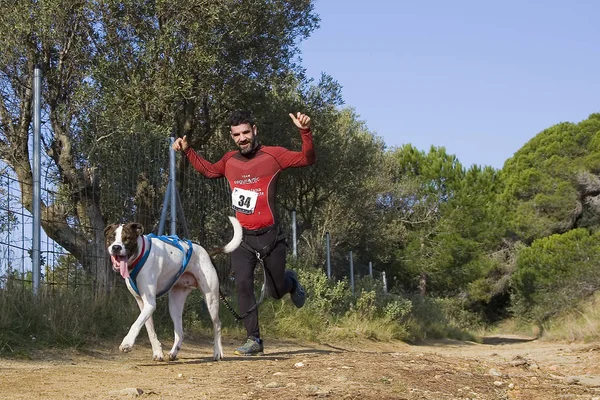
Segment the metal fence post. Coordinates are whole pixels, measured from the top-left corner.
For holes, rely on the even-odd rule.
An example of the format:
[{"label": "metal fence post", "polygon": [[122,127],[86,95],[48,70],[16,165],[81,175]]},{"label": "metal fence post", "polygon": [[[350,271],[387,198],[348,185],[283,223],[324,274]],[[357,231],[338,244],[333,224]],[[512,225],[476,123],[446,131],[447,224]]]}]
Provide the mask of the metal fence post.
[{"label": "metal fence post", "polygon": [[386,295],[387,293],[387,285],[386,274],[384,270],[382,273],[383,286],[383,290]]},{"label": "metal fence post", "polygon": [[40,67],[36,65],[34,71],[34,91],[33,114],[33,164],[32,168],[33,180],[33,199],[32,212],[33,216],[32,249],[32,266],[33,294],[37,296],[40,286],[41,262],[41,71]]},{"label": "metal fence post", "polygon": [[370,260],[369,265],[369,275],[372,279],[373,276],[373,272],[372,263]]},{"label": "metal fence post", "polygon": [[353,260],[353,256],[352,251],[349,252],[350,268],[350,284],[352,293],[354,296],[354,277]]},{"label": "metal fence post", "polygon": [[330,233],[326,231],[326,259],[327,275],[328,279],[331,279],[331,263],[330,244]]},{"label": "metal fence post", "polygon": [[293,257],[296,258],[297,256],[297,232],[296,213],[296,209],[292,210],[292,232],[293,252]]},{"label": "metal fence post", "polygon": [[171,190],[171,182],[169,182],[166,189],[162,207],[160,220],[157,235],[161,236],[164,234],[166,222],[167,210],[169,203],[170,196]]}]

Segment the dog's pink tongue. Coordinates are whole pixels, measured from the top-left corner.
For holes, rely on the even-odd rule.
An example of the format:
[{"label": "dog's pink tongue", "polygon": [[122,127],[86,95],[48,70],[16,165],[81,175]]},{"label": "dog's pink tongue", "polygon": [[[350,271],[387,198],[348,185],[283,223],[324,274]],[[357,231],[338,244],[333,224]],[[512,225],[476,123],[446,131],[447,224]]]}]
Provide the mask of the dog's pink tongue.
[{"label": "dog's pink tongue", "polygon": [[113,267],[116,271],[117,265],[120,273],[124,279],[128,278],[130,275],[128,269],[127,257],[125,256],[117,256],[111,255],[111,259]]},{"label": "dog's pink tongue", "polygon": [[119,257],[119,261],[120,273],[124,279],[126,279],[130,276],[128,268],[127,258],[125,257]]}]

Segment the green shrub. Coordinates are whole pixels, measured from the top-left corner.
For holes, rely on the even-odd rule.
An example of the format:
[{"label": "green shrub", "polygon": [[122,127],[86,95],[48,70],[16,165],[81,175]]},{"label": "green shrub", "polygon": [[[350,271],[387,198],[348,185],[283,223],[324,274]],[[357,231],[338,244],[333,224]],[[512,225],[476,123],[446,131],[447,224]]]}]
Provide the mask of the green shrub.
[{"label": "green shrub", "polygon": [[341,314],[348,309],[352,299],[347,280],[333,281],[328,279],[324,271],[313,268],[297,269],[299,278],[307,293],[307,301],[306,306],[312,310],[321,313]]},{"label": "green shrub", "polygon": [[390,321],[400,321],[408,315],[409,315],[412,309],[412,303],[410,300],[399,297],[395,297],[386,304],[383,309],[384,318]]},{"label": "green shrub", "polygon": [[561,235],[554,235],[534,241],[530,247],[521,250],[517,259],[517,268],[512,278],[513,295],[512,300],[512,311],[516,316],[542,323],[551,316],[573,307],[581,300],[591,295],[600,287],[600,233],[591,234],[586,229],[576,229]]},{"label": "green shrub", "polygon": [[468,303],[466,299],[457,297],[451,298],[431,298],[416,296],[412,299],[412,309],[407,322],[410,331],[416,339],[438,338],[451,338],[461,340],[474,340],[475,338],[471,332],[480,328],[482,323],[479,317],[468,309]]},{"label": "green shrub", "polygon": [[358,298],[357,298],[355,306],[351,308],[350,312],[354,311],[358,314],[360,318],[367,319],[373,319],[377,310],[376,305],[376,295],[375,291],[365,291],[363,290]]}]

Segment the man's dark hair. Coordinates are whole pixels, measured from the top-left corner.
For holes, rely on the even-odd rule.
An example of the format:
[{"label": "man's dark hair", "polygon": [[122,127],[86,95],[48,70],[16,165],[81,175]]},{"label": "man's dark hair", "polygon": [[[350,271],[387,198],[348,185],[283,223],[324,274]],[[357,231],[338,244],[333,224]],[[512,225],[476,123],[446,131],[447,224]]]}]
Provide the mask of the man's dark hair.
[{"label": "man's dark hair", "polygon": [[230,126],[235,126],[243,124],[250,124],[251,127],[255,125],[254,119],[253,118],[250,112],[246,111],[239,110],[231,113],[229,118]]}]

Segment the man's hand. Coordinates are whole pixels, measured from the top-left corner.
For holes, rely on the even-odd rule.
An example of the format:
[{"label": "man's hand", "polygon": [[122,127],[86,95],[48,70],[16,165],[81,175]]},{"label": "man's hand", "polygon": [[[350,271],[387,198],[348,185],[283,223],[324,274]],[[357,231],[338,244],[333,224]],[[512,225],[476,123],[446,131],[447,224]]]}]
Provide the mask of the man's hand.
[{"label": "man's hand", "polygon": [[310,127],[310,117],[297,111],[297,115],[295,116],[291,112],[289,115],[296,126],[300,129],[309,129]]},{"label": "man's hand", "polygon": [[185,151],[189,146],[187,139],[187,136],[184,135],[182,138],[177,138],[172,145],[172,148],[176,151]]}]

